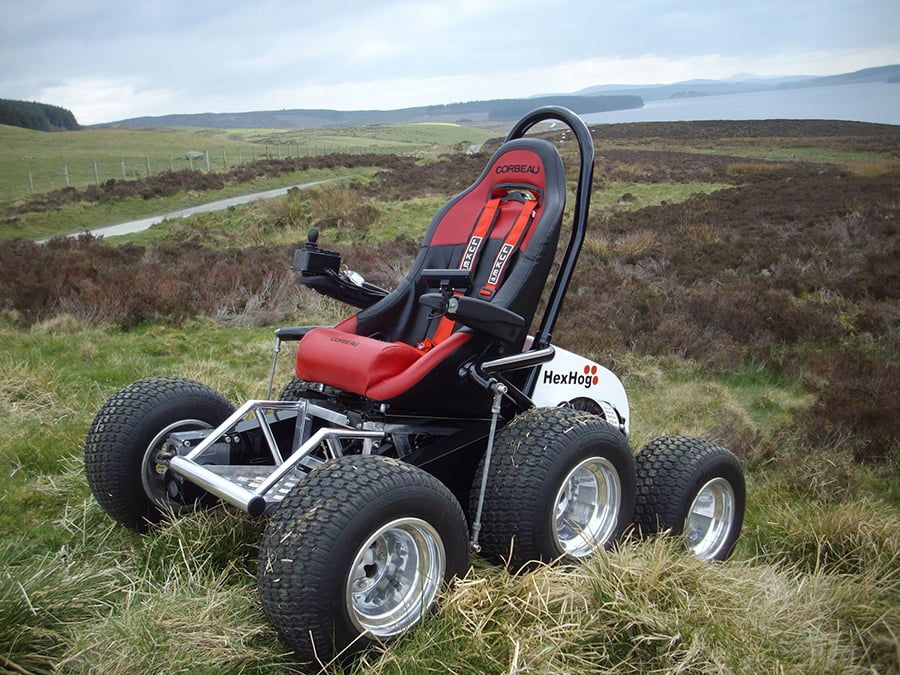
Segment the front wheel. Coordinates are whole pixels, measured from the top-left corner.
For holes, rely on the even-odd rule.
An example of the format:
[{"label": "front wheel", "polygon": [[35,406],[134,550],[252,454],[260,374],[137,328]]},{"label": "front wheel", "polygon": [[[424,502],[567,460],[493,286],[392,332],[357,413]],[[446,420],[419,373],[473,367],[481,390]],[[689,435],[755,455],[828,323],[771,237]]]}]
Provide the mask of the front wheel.
[{"label": "front wheel", "polygon": [[384,456],[342,456],[312,471],[298,487],[284,499],[267,526],[259,553],[258,586],[263,609],[285,642],[304,659],[323,663],[340,654],[352,652],[370,643],[394,638],[412,629],[434,605],[440,588],[454,577],[464,575],[468,567],[468,530],[462,510],[456,499],[435,477],[415,467]]},{"label": "front wheel", "polygon": [[740,533],[745,509],[745,482],[740,464],[736,457],[724,447],[703,439],[680,436],[667,436],[653,440],[644,447],[636,458],[638,492],[635,513],[635,523],[644,536],[667,531],[672,535],[683,537],[688,549],[701,559],[722,561],[729,557]]},{"label": "front wheel", "polygon": [[[195,504],[170,497],[166,490],[165,478],[166,464],[158,455],[165,449],[168,436],[174,432],[216,428],[234,412],[233,406],[220,394],[197,382],[179,377],[153,377],[138,381],[116,393],[106,401],[96,415],[87,434],[84,451],[84,463],[87,480],[96,499],[112,518],[133,530],[144,531],[149,523],[158,522],[168,508],[178,513],[193,509]],[[198,490],[198,499],[205,495]]]},{"label": "front wheel", "polygon": [[[631,522],[634,504],[635,477],[634,460],[624,435],[598,416],[565,407],[533,409],[521,414],[497,433],[493,454],[487,473],[480,538],[484,554],[491,558],[504,559],[514,568],[533,561],[550,561],[562,557],[572,560],[584,559],[600,548],[611,547]],[[483,457],[471,491],[470,516],[475,515],[486,466]]]}]

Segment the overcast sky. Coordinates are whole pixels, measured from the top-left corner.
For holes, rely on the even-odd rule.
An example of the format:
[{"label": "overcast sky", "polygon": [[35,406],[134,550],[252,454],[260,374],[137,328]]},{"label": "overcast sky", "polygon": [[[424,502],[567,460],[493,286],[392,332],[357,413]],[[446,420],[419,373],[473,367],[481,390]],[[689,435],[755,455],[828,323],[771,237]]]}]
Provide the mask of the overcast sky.
[{"label": "overcast sky", "polygon": [[724,79],[740,73],[762,75],[827,75],[900,62],[900,0],[681,0],[570,0],[563,2],[520,0],[241,0],[161,0],[134,2],[119,0],[0,0],[0,98],[44,101],[71,109],[83,125],[167,113],[230,112],[291,108],[384,109],[549,93],[569,93],[598,84],[654,84],[698,78]]}]

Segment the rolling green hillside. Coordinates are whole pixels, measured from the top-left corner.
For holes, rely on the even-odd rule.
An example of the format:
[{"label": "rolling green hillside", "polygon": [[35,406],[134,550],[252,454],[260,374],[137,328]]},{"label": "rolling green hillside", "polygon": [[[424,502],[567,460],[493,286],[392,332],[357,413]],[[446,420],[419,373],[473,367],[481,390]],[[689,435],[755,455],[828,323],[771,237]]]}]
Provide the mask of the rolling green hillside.
[{"label": "rolling green hillside", "polygon": [[218,130],[168,127],[126,128],[90,128],[79,131],[48,134],[0,124],[0,206],[70,186],[79,188],[112,180],[129,180],[174,170],[207,170],[206,158],[208,154],[210,171],[221,172],[267,158],[312,157],[328,154],[373,152],[411,154],[427,156],[480,144],[498,135],[496,131],[477,127],[441,123],[312,130],[248,129]]},{"label": "rolling green hillside", "polygon": [[[734,557],[724,564],[706,565],[688,555],[678,540],[630,538],[583,566],[549,565],[515,573],[475,556],[469,573],[442,596],[435,613],[404,638],[341,663],[299,663],[261,612],[254,576],[263,521],[223,508],[168,520],[141,537],[111,522],[89,492],[83,470],[84,435],[104,399],[144,376],[172,374],[202,381],[236,403],[265,394],[274,328],[283,325],[332,324],[354,311],[302,287],[287,266],[311,225],[320,229],[320,242],[375,284],[393,288],[407,271],[429,219],[448,197],[470,184],[483,168],[487,154],[383,155],[363,176],[224,211],[175,220],[117,240],[63,236],[41,245],[22,237],[0,240],[0,533],[0,671],[19,673],[172,672],[369,673],[896,673],[900,668],[900,298],[900,171],[896,126],[761,121],[595,126],[595,184],[585,244],[554,335],[554,343],[604,363],[622,377],[630,399],[632,450],[665,433],[708,437],[734,450],[747,474],[748,510]],[[276,388],[292,378],[292,354],[285,348],[279,361]],[[573,144],[552,131],[567,164],[574,160]],[[85,203],[52,208],[91,210],[99,205]],[[187,130],[178,140],[203,138]]]}]

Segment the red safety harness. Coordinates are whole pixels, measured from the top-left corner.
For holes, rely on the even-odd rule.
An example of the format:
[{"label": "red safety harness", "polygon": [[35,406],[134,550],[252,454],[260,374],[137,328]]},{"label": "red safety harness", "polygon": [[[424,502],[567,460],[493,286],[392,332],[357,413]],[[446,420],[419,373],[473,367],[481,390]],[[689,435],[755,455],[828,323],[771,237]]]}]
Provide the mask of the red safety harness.
[{"label": "red safety harness", "polygon": [[[520,189],[510,190],[494,190],[495,195],[502,191],[502,196],[492,196],[481,212],[471,233],[459,264],[459,269],[471,272],[475,270],[479,254],[499,218],[504,202],[522,202],[521,210],[505,238],[503,243],[494,260],[488,278],[478,295],[490,300],[503,278],[506,267],[513,253],[521,244],[530,225],[534,220],[539,202],[538,198],[533,191]],[[456,322],[444,314],[431,339],[423,340],[418,346],[419,350],[427,351],[444,340],[452,334]],[[461,291],[456,291],[456,295],[463,295]]]}]

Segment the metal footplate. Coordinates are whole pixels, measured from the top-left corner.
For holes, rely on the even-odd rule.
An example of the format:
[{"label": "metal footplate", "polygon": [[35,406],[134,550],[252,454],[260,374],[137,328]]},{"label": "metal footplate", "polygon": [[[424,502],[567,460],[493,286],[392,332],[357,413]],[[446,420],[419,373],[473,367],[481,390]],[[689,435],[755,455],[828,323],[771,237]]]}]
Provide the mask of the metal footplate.
[{"label": "metal footplate", "polygon": [[[258,488],[272,472],[272,466],[241,466],[208,465],[204,467],[213,473],[255,495]],[[284,499],[293,487],[299,482],[302,475],[299,471],[292,471],[281,480],[264,496],[265,502],[264,510],[270,510]],[[299,466],[305,466],[308,462],[301,462]]]},{"label": "metal footplate", "polygon": [[[327,455],[334,458],[343,454],[341,440],[357,439],[375,441],[385,437],[382,430],[363,430],[347,427],[320,428],[307,439],[290,455],[282,460],[264,413],[268,410],[297,410],[301,417],[319,412],[318,407],[302,402],[248,401],[186,455],[178,455],[169,459],[168,466],[171,471],[214,495],[254,516],[260,515],[277,505],[301,478],[296,469],[306,473],[322,461],[310,454],[323,447]],[[250,413],[254,414],[260,425],[272,455],[274,465],[241,465],[201,464],[203,453],[209,449]],[[325,417],[335,418],[335,412],[322,409]]]}]

